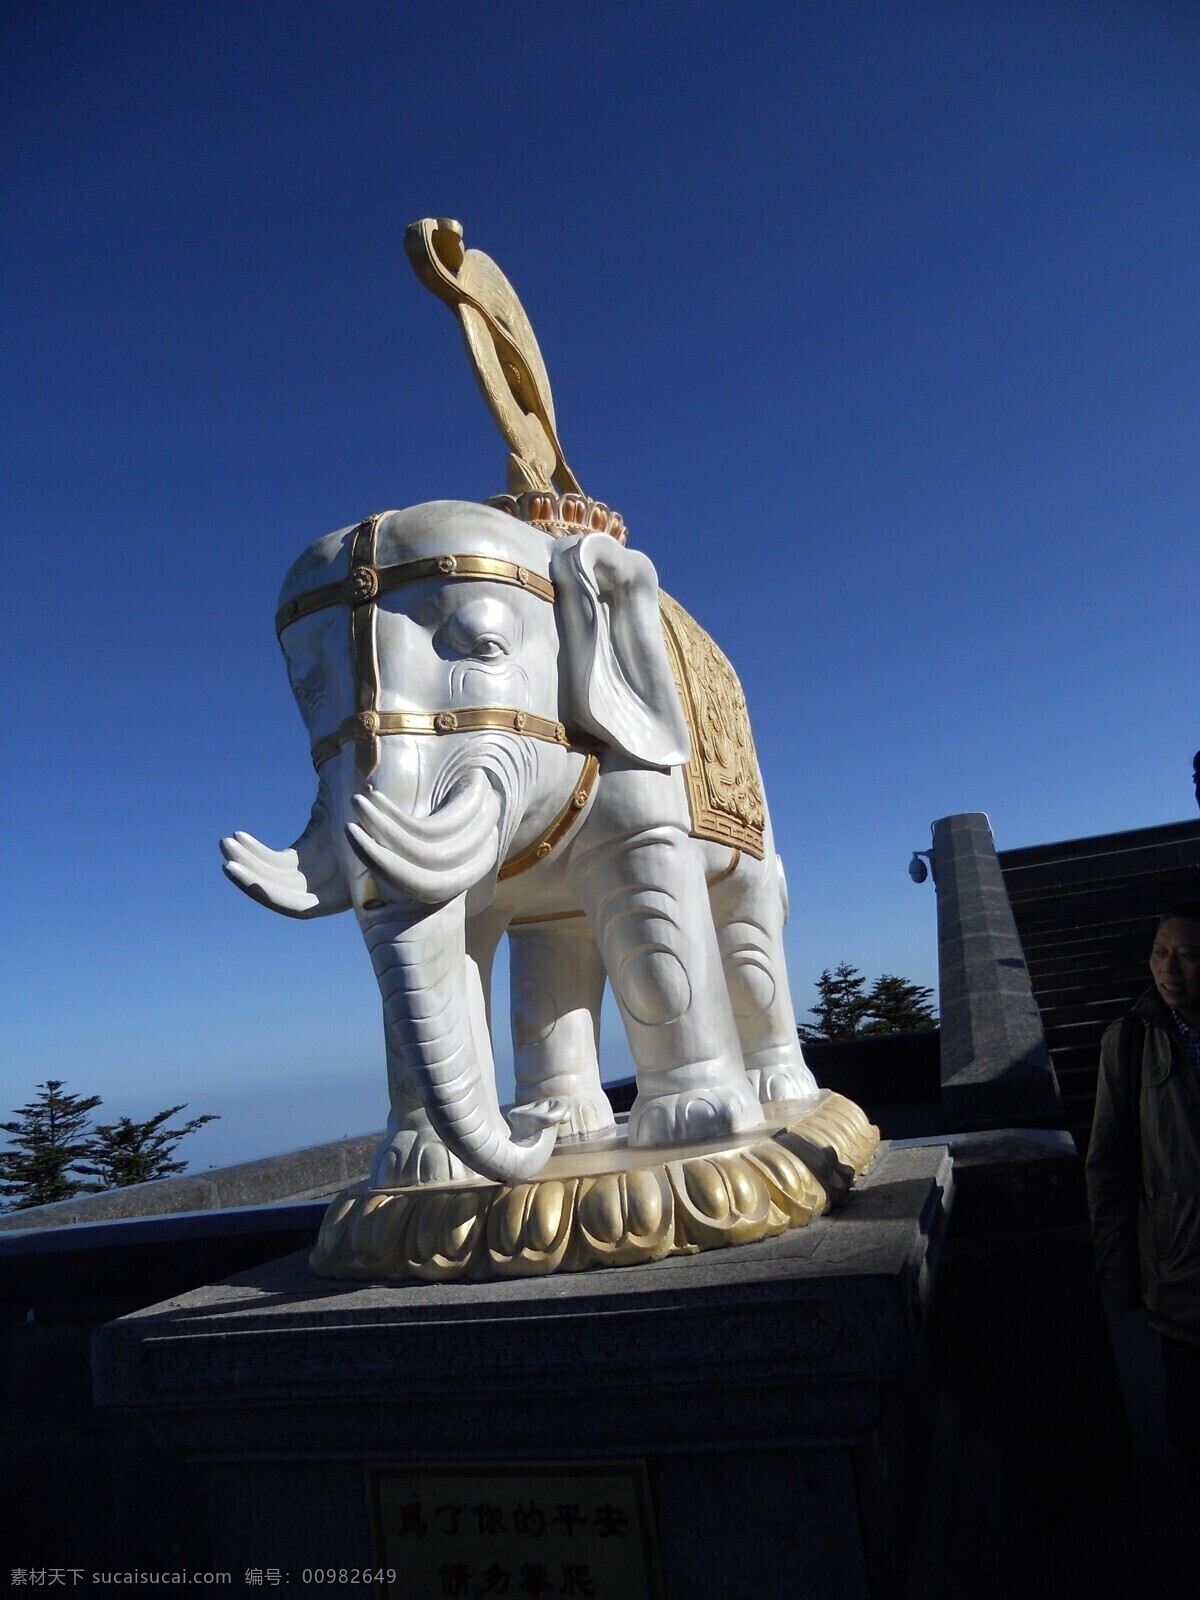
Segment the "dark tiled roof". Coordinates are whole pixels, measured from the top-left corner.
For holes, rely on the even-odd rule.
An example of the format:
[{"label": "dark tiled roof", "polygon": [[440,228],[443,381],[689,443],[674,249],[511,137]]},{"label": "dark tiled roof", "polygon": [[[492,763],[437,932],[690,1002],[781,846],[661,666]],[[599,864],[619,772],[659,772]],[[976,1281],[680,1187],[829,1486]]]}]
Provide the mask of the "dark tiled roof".
[{"label": "dark tiled roof", "polygon": [[997,853],[1063,1099],[1067,1124],[1081,1150],[1085,1149],[1092,1118],[1100,1036],[1148,985],[1147,958],[1155,914],[1173,901],[1200,899],[1200,821],[1190,821]]}]

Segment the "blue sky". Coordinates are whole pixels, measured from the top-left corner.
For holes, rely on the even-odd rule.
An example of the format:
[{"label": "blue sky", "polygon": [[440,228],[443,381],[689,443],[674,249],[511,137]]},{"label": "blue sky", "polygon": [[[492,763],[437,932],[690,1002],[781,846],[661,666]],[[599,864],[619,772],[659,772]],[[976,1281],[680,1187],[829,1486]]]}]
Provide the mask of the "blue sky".
[{"label": "blue sky", "polygon": [[222,879],[216,839],[238,827],[285,846],[307,818],[312,772],[271,626],[281,575],[311,539],[377,508],[502,490],[505,458],[447,311],[416,283],[401,248],[406,223],[449,214],[506,270],[530,315],[550,372],[564,451],[587,491],[617,506],[668,588],[715,634],[743,677],[791,893],[789,957],[798,1013],[826,964],[936,981],[934,898],[904,870],[938,816],[985,809],[1002,848],[1194,816],[1189,761],[1200,740],[1194,643],[1200,350],[1200,14],[1188,4],[691,4],[67,4],[9,0],[3,23],[4,611],[8,825],[2,837],[3,1111],[52,1075],[134,1117],[178,1101],[222,1116],[184,1147],[199,1167],[380,1127],[386,1111],[377,992],[352,919],[296,924],[258,909]]}]

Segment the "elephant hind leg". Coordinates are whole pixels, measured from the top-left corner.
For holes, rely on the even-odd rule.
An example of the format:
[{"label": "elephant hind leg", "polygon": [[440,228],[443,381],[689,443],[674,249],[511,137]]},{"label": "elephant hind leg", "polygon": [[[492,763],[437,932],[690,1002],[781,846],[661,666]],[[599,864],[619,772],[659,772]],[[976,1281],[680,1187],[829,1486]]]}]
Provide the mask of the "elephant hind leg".
[{"label": "elephant hind leg", "polygon": [[786,900],[781,864],[772,849],[762,861],[743,853],[733,872],[712,885],[711,904],[726,986],[748,1077],[762,1103],[801,1098],[816,1093],[817,1085],[805,1062],[796,1027],[782,942]]},{"label": "elephant hind leg", "polygon": [[601,1085],[598,1058],[599,1016],[605,981],[604,967],[592,932],[582,915],[509,928],[512,999],[512,1031],[518,1111],[551,1098],[566,1105],[570,1117],[560,1124],[559,1141],[603,1137],[616,1127],[612,1107]]}]

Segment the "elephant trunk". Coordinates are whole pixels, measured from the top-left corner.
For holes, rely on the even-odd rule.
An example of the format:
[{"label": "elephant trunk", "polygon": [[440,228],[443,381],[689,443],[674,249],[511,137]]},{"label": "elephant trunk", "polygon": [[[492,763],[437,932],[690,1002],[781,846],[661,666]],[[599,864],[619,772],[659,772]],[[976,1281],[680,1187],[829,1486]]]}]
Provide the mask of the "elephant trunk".
[{"label": "elephant trunk", "polygon": [[543,1127],[531,1140],[516,1139],[485,1088],[484,1070],[472,1022],[465,939],[465,892],[436,907],[391,905],[365,923],[364,933],[380,989],[389,1044],[419,1093],[435,1133],[469,1168],[499,1183],[519,1182],[535,1175],[548,1161],[556,1139],[556,1127]]}]

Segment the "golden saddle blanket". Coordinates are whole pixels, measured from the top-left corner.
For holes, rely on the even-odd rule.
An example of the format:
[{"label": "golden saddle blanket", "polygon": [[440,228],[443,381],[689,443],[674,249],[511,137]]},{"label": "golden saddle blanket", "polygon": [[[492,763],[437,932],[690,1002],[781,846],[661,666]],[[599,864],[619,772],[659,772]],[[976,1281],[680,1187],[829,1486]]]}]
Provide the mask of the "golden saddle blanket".
[{"label": "golden saddle blanket", "polygon": [[743,691],[731,664],[709,636],[673,598],[660,591],[660,612],[667,651],[691,736],[692,754],[684,770],[694,836],[745,850],[761,860],[764,853],[765,805],[760,775]]}]

